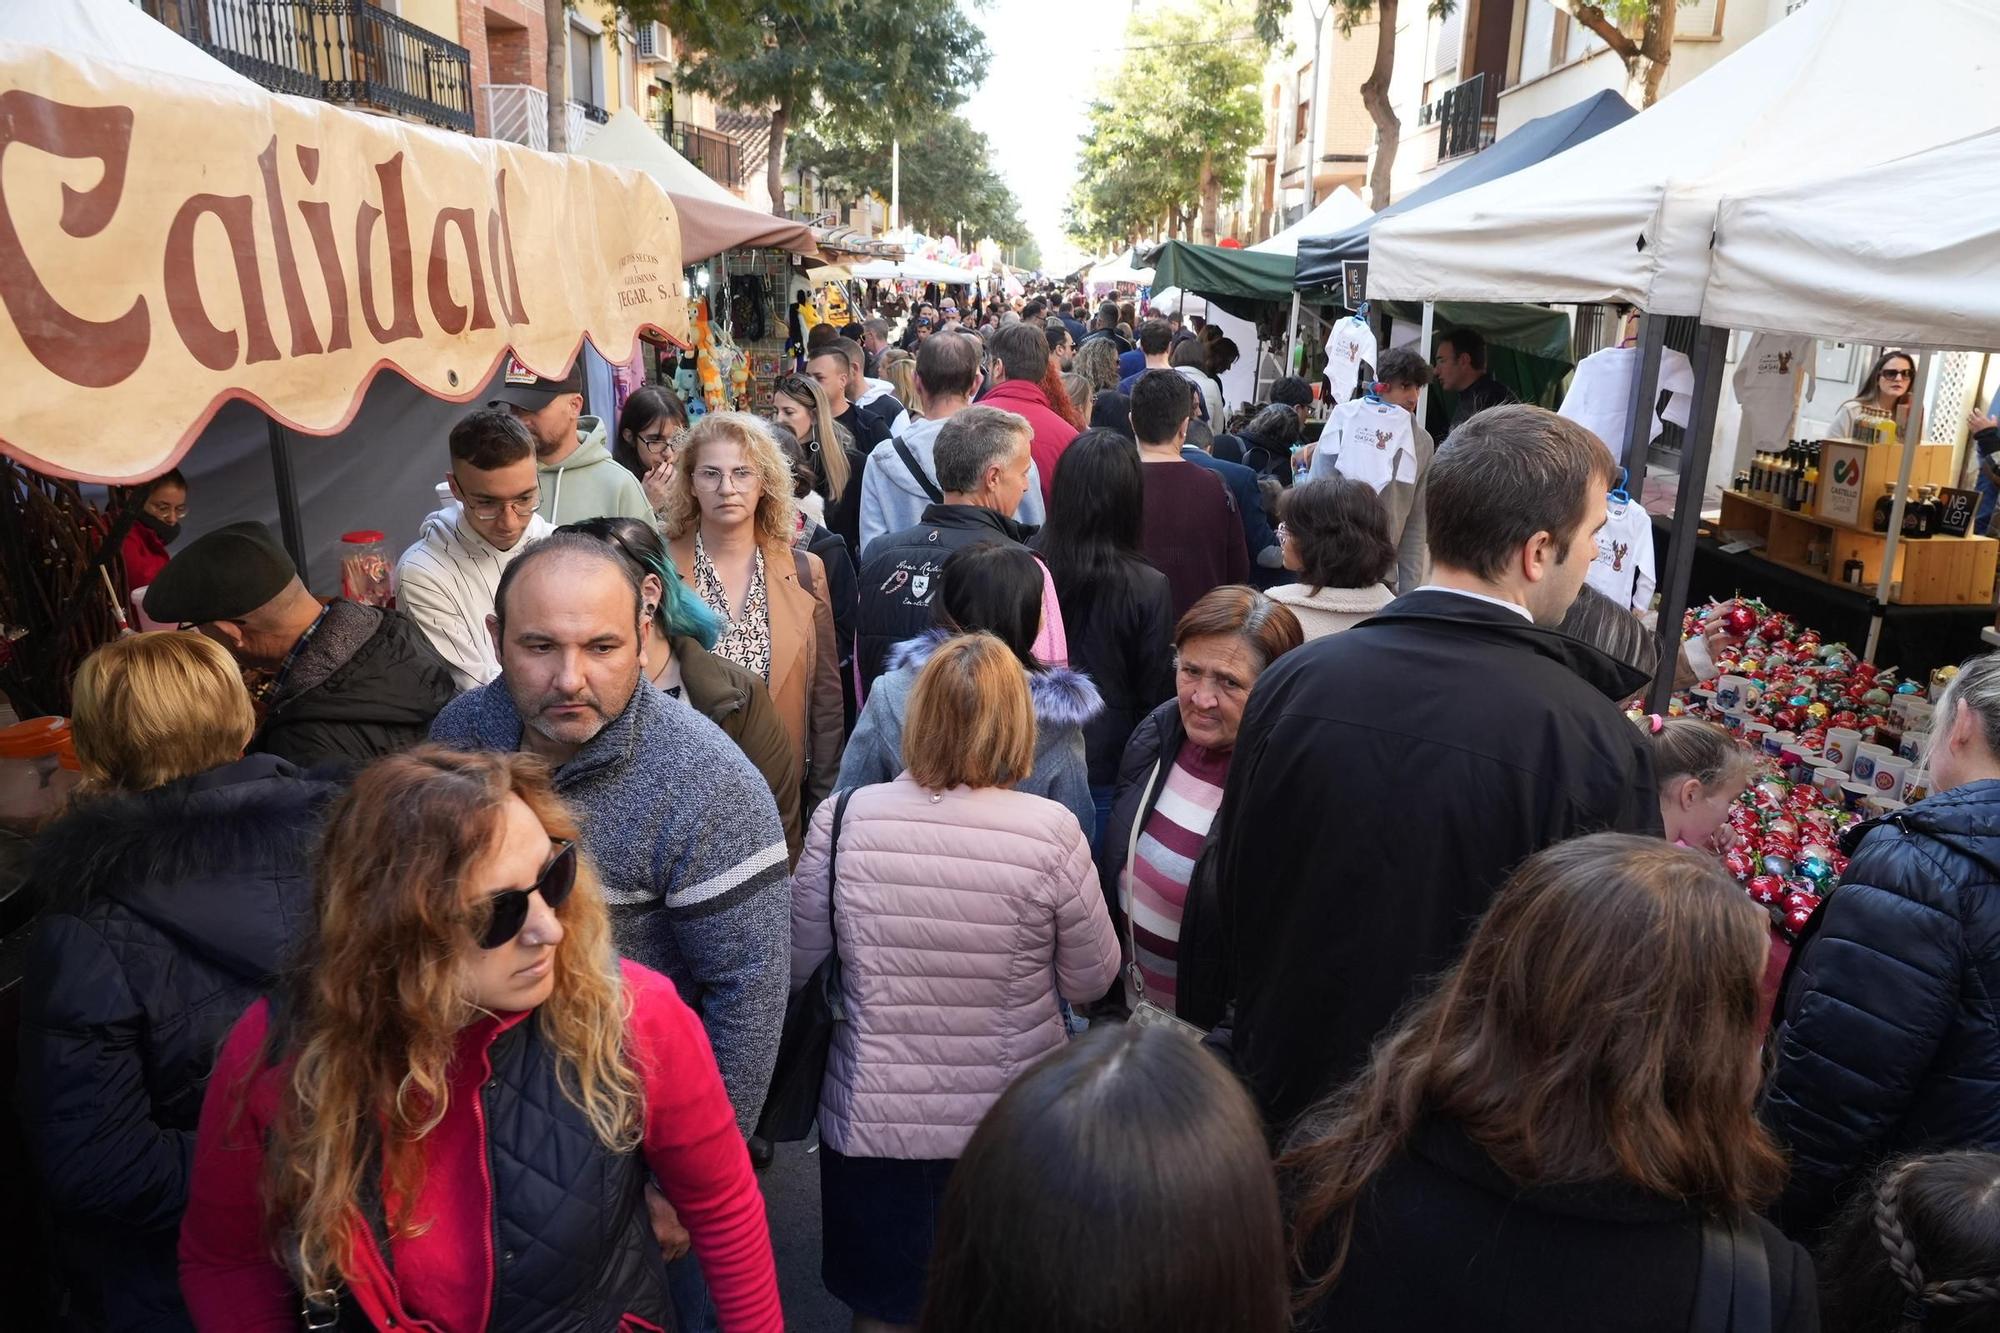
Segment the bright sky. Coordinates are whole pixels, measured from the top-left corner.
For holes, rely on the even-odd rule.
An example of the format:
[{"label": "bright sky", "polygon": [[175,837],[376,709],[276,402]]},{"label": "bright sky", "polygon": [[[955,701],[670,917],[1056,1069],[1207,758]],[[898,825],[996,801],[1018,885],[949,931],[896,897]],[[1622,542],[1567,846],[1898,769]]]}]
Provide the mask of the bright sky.
[{"label": "bright sky", "polygon": [[1096,256],[1082,254],[1062,232],[1062,213],[1075,177],[1078,136],[1097,76],[1116,67],[1133,0],[988,0],[983,6],[965,5],[985,32],[990,55],[985,81],[962,110],[971,124],[987,135],[995,151],[994,165],[1021,203],[1023,217],[1040,244],[1045,271],[1061,274]]}]

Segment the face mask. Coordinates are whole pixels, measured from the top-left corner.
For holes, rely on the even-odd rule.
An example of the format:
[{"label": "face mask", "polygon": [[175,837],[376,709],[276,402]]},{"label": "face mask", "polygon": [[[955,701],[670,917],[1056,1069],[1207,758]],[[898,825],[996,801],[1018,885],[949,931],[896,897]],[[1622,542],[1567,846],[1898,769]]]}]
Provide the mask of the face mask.
[{"label": "face mask", "polygon": [[155,534],[163,544],[171,545],[180,535],[182,525],[178,523],[167,523],[150,514],[141,512],[138,516],[138,521]]}]

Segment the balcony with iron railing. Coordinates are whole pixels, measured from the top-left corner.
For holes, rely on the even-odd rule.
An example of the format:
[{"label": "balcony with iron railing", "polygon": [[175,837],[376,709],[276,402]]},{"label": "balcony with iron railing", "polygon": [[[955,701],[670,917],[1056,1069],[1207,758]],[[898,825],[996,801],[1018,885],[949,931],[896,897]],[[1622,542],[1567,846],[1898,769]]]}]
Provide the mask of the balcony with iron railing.
[{"label": "balcony with iron railing", "polygon": [[1497,99],[1501,89],[1501,80],[1481,71],[1451,88],[1419,111],[1419,126],[1436,124],[1440,127],[1437,161],[1441,162],[1477,153],[1493,142],[1497,120]]},{"label": "balcony with iron railing", "polygon": [[[484,89],[490,137],[520,144],[541,151],[548,151],[548,99],[545,90],[530,85],[508,84],[489,84]],[[565,123],[566,145],[570,151],[576,150],[609,118],[607,111],[573,100],[568,103]]]},{"label": "balcony with iron railing", "polygon": [[682,122],[667,128],[663,133],[675,150],[710,178],[733,191],[743,185],[742,145],[733,137],[718,131]]},{"label": "balcony with iron railing", "polygon": [[467,49],[364,0],[142,0],[144,11],[240,73],[273,91],[366,108],[464,132],[474,128],[470,59]]}]

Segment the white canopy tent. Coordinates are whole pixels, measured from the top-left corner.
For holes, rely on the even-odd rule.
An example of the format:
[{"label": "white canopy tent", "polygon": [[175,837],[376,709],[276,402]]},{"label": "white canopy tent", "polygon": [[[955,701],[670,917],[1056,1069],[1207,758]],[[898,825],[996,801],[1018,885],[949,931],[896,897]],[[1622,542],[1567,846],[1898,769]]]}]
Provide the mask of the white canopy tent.
[{"label": "white canopy tent", "polygon": [[1150,268],[1141,269],[1134,267],[1135,249],[1128,248],[1109,260],[1093,265],[1084,278],[1085,285],[1092,287],[1102,287],[1123,284],[1150,286],[1155,272]]},{"label": "white canopy tent", "polygon": [[890,280],[903,279],[952,285],[972,284],[980,275],[968,270],[921,258],[910,258],[902,260],[877,259],[851,266],[851,274],[857,280]]},{"label": "white canopy tent", "polygon": [[1719,327],[1788,332],[1852,342],[1933,348],[1989,348],[2000,338],[2000,210],[1970,204],[1992,198],[2000,173],[2000,128],[1882,166],[1725,199],[1718,210],[1712,267],[1702,308],[1704,322]]},{"label": "white canopy tent", "polygon": [[138,9],[128,0],[66,0],[62,3],[0,5],[0,40],[67,51],[95,60],[116,61],[175,76],[247,88],[257,85]]},{"label": "white canopy tent", "polygon": [[[1645,112],[1545,162],[1383,222],[1371,232],[1369,294],[1382,298],[1629,303],[1655,315],[1694,315],[1701,312],[1717,205],[1725,195],[1792,185],[1844,171],[1861,172],[2000,123],[1993,89],[2000,72],[2000,6],[1989,0],[1814,0]],[[1917,108],[1910,115],[1884,112],[1895,106]]]},{"label": "white canopy tent", "polygon": [[1370,216],[1372,211],[1355,191],[1345,185],[1337,188],[1297,222],[1264,240],[1245,247],[1248,251],[1296,256],[1301,241],[1306,238],[1333,235]]},{"label": "white canopy tent", "polygon": [[674,202],[680,218],[683,264],[692,265],[737,247],[768,247],[816,258],[820,251],[809,226],[751,208],[676,152],[659,133],[630,107],[622,108],[577,151],[577,156],[645,173],[659,183]]}]

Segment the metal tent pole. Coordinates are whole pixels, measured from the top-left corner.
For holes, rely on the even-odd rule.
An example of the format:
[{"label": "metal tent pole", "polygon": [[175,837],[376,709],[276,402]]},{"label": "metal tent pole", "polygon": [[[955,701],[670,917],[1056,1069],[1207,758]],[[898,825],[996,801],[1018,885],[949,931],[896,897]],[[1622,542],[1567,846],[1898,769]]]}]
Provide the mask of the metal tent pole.
[{"label": "metal tent pole", "polygon": [[1300,294],[1295,288],[1289,317],[1286,362],[1287,371],[1294,374],[1301,373],[1303,364],[1302,349],[1299,344],[1299,321],[1301,306]]},{"label": "metal tent pole", "polygon": [[1870,611],[1870,623],[1863,659],[1873,664],[1879,645],[1880,631],[1893,590],[1893,571],[1906,505],[1907,493],[1918,445],[1922,438],[1924,396],[1927,391],[1933,354],[1924,352],[1917,355],[1917,371],[1911,393],[1911,406],[1906,435],[1900,442],[1902,447],[1899,470],[1875,595]]},{"label": "metal tent pole", "polygon": [[295,472],[289,449],[289,436],[284,426],[274,418],[267,418],[267,430],[279,516],[282,543],[294,562],[302,581],[310,588],[311,584],[299,506]]},{"label": "metal tent pole", "polygon": [[[1435,309],[1435,303],[1427,299],[1423,304],[1421,317],[1420,354],[1428,365],[1432,358],[1432,343]],[[1427,414],[1429,386],[1428,382],[1420,388],[1415,416],[1415,420],[1420,427],[1427,421]]]},{"label": "metal tent pole", "polygon": [[[1638,364],[1634,375],[1628,409],[1627,435],[1620,458],[1627,471],[1627,489],[1636,495],[1643,485],[1655,406],[1658,400],[1659,369],[1664,345],[1665,320],[1642,312],[1637,337]],[[1608,447],[1620,442],[1606,441]]]},{"label": "metal tent pole", "polygon": [[1693,362],[1694,383],[1692,413],[1684,441],[1680,478],[1661,587],[1662,595],[1656,631],[1660,648],[1659,667],[1649,695],[1649,711],[1664,715],[1673,687],[1681,639],[1681,625],[1687,604],[1695,544],[1726,360],[1728,329],[1700,327]]}]

